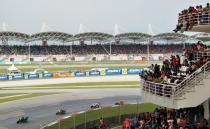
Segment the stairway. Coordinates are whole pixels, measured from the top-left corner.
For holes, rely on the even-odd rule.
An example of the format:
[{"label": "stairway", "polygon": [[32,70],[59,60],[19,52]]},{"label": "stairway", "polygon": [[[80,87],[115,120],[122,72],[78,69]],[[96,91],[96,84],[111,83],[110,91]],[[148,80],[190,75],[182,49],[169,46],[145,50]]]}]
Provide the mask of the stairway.
[{"label": "stairway", "polygon": [[204,65],[189,76],[188,76],[180,83],[176,85],[163,84],[146,81],[142,80],[143,84],[142,93],[143,100],[146,102],[150,102],[158,105],[170,108],[178,109],[180,108],[195,107],[201,104],[210,98],[210,61]]}]

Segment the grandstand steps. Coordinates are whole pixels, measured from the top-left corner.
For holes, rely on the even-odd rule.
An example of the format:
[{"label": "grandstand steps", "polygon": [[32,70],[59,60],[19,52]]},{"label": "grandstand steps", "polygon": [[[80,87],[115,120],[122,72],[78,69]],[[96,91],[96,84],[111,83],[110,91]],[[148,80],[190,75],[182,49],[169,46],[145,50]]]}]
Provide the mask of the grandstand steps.
[{"label": "grandstand steps", "polygon": [[192,29],[192,30],[189,31],[196,32],[205,32],[209,33],[210,31],[210,25],[196,25],[198,26],[194,26]]},{"label": "grandstand steps", "polygon": [[177,100],[182,100],[187,98],[185,96],[181,96],[174,99]]},{"label": "grandstand steps", "polygon": [[188,92],[185,94],[186,98],[186,99],[176,101],[176,105],[173,106],[176,106],[178,108],[195,107],[201,104],[206,100],[210,98],[210,79],[205,79],[204,84],[202,85],[197,85],[194,90],[194,92]]},{"label": "grandstand steps", "polygon": [[210,62],[208,62],[204,65],[207,70],[205,72],[200,69],[197,70],[194,74],[194,75],[189,77],[186,82],[181,85],[181,89],[180,89],[173,93],[174,95],[169,96],[171,97],[164,95],[162,96],[154,94],[155,93],[150,93],[147,91],[142,90],[142,95],[143,99],[145,102],[149,102],[165,107],[178,109],[180,108],[195,107],[203,103],[210,98]]}]

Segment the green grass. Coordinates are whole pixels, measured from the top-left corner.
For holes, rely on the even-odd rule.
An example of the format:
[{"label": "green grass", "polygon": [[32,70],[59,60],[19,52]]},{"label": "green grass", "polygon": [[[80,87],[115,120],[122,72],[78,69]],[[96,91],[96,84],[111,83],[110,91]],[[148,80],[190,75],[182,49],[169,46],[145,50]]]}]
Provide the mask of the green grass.
[{"label": "green grass", "polygon": [[21,93],[2,93],[4,94],[0,94],[0,97],[5,97],[17,95],[21,95]]},{"label": "green grass", "polygon": [[110,87],[102,86],[100,87],[58,87],[52,88],[54,87],[46,88],[24,88],[26,89],[22,88],[23,89],[16,88],[6,89],[2,88],[2,90],[48,90],[63,89],[110,89],[125,88],[139,88],[139,86],[114,86]]},{"label": "green grass", "polygon": [[[15,87],[2,87],[1,90],[7,89],[12,90],[21,89],[19,88],[26,90],[33,90],[44,89],[42,90],[47,89],[88,89],[93,88],[91,89],[96,88],[139,88],[139,81],[127,81],[125,82],[93,82],[77,83],[71,83],[57,84],[41,85],[28,86],[18,87],[19,86]],[[94,86],[96,87],[91,87]],[[43,88],[40,88],[41,87]]]},{"label": "green grass", "polygon": [[122,129],[122,125],[118,126],[111,128],[112,129]]},{"label": "green grass", "polygon": [[[100,117],[107,118],[115,116],[118,116],[119,114],[123,115],[126,114],[130,114],[142,112],[150,112],[154,111],[155,108],[157,108],[157,105],[152,104],[148,103],[143,103],[145,104],[138,104],[140,105],[134,104],[130,104],[119,107],[109,107],[98,110],[92,111],[86,113],[86,121],[88,122],[96,120],[102,118]],[[77,115],[75,117],[71,117],[64,120],[61,125],[61,129],[68,129],[73,127],[74,120],[75,118],[75,123],[76,125],[80,125],[80,124],[84,123],[85,113]],[[44,128],[46,129],[56,129],[58,128],[58,124],[55,124],[49,127]]]},{"label": "green grass", "polygon": [[27,94],[23,96],[18,96],[9,98],[1,99],[0,98],[0,103],[8,102],[11,101],[23,99],[35,97],[42,96],[51,95],[56,94],[58,93],[33,93],[31,94]]}]

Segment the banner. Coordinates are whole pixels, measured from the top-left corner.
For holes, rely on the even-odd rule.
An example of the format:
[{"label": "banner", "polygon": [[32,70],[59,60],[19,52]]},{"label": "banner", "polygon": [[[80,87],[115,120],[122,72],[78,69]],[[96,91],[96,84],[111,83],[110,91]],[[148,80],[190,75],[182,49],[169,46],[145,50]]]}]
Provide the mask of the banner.
[{"label": "banner", "polygon": [[74,71],[74,76],[86,76],[86,72],[82,72],[79,71],[75,72]]},{"label": "banner", "polygon": [[105,70],[107,69],[102,69],[100,72],[101,77],[102,76],[105,76]]},{"label": "banner", "polygon": [[14,75],[13,74],[12,79],[24,79],[24,75],[23,74],[19,74],[18,75]]},{"label": "banner", "polygon": [[127,75],[127,69],[122,69],[122,75]]},{"label": "banner", "polygon": [[141,68],[128,68],[127,70],[127,74],[136,74],[143,73],[145,71]]},{"label": "banner", "polygon": [[39,75],[37,74],[29,74],[28,77],[29,79],[34,78],[39,78]]},{"label": "banner", "polygon": [[106,69],[105,71],[105,75],[122,75],[122,69]]},{"label": "banner", "polygon": [[9,76],[7,75],[0,75],[0,80],[9,80]]},{"label": "banner", "polygon": [[89,76],[99,76],[100,75],[100,71],[95,70],[93,71],[89,71]]},{"label": "banner", "polygon": [[51,73],[44,73],[43,76],[44,78],[48,78],[53,77],[53,74]]}]

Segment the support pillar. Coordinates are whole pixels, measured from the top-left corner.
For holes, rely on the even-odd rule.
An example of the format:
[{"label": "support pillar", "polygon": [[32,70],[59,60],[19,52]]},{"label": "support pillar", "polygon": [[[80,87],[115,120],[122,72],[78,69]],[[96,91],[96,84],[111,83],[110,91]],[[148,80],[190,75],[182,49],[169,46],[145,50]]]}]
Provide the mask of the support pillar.
[{"label": "support pillar", "polygon": [[204,118],[207,120],[209,120],[209,99],[207,100],[203,103],[204,111]]}]

